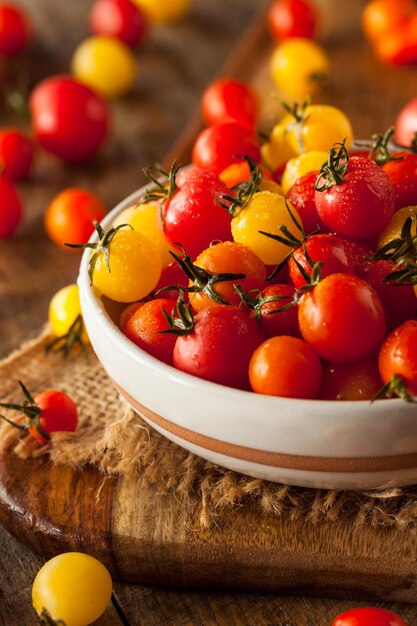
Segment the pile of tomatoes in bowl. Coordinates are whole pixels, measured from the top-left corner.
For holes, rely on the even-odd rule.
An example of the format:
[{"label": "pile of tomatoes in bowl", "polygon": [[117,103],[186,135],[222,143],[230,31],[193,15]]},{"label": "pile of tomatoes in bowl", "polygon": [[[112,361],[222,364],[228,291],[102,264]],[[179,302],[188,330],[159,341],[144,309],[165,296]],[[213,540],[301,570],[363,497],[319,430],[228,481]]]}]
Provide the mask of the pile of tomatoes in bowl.
[{"label": "pile of tomatoes in bowl", "polygon": [[296,398],[339,400],[368,400],[396,395],[410,401],[417,393],[417,301],[414,286],[417,281],[417,156],[408,147],[392,146],[390,131],[359,147],[352,144],[352,128],[346,115],[334,106],[305,104],[284,105],[286,112],[262,147],[255,129],[258,107],[256,96],[246,84],[226,78],[210,86],[203,98],[203,114],[208,126],[196,139],[191,166],[181,169],[175,163],[168,173],[159,168],[147,170],[151,181],[139,201],[119,214],[106,232],[97,224],[97,239],[91,242],[90,278],[96,290],[116,302],[127,303],[118,322],[123,333],[140,348],[161,361],[187,373],[223,385],[269,395]]}]

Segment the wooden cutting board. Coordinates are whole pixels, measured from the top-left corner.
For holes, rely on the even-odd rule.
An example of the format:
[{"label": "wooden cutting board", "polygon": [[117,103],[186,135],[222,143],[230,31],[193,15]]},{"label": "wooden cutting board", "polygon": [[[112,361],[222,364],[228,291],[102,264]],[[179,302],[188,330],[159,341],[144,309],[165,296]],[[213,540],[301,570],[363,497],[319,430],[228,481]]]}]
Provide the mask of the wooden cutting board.
[{"label": "wooden cutting board", "polygon": [[[22,460],[4,449],[0,456],[0,521],[21,541],[46,556],[67,550],[81,550],[95,555],[109,567],[114,577],[127,580],[165,584],[290,592],[311,595],[392,600],[417,602],[417,528],[406,531],[354,526],[346,520],[315,524],[264,515],[255,505],[240,508],[222,516],[209,530],[201,528],[198,522],[199,512],[197,504],[184,508],[175,497],[122,479],[105,478],[93,469],[75,471],[70,468],[54,467],[45,459]],[[326,100],[343,108],[353,120],[356,136],[363,137],[386,128],[405,101],[415,95],[413,70],[383,69],[372,59],[365,43],[353,38],[347,40],[335,39],[327,43],[336,71]],[[272,93],[266,63],[271,46],[262,15],[245,36],[223,74],[232,74],[250,80],[264,95]],[[202,122],[196,115],[165,162],[177,157],[185,164],[189,159],[190,147]],[[262,115],[266,126],[272,125],[277,106],[270,99]]]},{"label": "wooden cutting board", "polygon": [[374,529],[341,521],[317,524],[263,515],[259,506],[245,506],[224,515],[208,529],[200,527],[198,505],[183,506],[173,494],[168,495],[125,479],[105,478],[93,469],[75,471],[67,467],[55,467],[45,459],[23,460],[5,450],[0,457],[0,520],[17,539],[46,556],[69,550],[80,550],[94,555],[106,564],[115,578],[130,581],[192,587],[222,588],[288,592],[298,594],[410,602],[417,602],[417,530]]}]

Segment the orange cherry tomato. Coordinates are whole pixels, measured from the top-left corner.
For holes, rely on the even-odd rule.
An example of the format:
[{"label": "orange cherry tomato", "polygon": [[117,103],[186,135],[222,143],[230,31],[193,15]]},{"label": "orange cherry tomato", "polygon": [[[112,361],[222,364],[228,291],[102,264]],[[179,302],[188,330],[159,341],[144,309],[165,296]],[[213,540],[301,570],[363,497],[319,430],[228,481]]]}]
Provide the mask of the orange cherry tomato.
[{"label": "orange cherry tomato", "polygon": [[390,333],[382,345],[379,356],[379,369],[383,382],[388,383],[394,374],[404,380],[408,393],[413,396],[417,395],[417,320],[409,320]]},{"label": "orange cherry tomato", "polygon": [[308,344],[299,338],[287,336],[277,336],[269,339],[260,345],[253,354],[249,366],[249,378],[252,389],[258,393],[269,395],[298,398],[316,398],[320,389],[322,378],[322,369],[320,360],[313,348]]},{"label": "orange cherry tomato", "polygon": [[64,243],[87,243],[94,230],[93,221],[101,221],[104,217],[106,213],[106,208],[100,199],[89,191],[77,188],[68,188],[57,195],[51,202],[46,211],[44,220],[46,231],[51,240],[59,246],[67,250],[71,250]]},{"label": "orange cherry tomato", "polygon": [[367,38],[371,41],[376,41],[384,37],[406,21],[412,14],[415,9],[414,3],[409,0],[371,0],[366,6],[362,15],[362,27]]},{"label": "orange cherry tomato", "polygon": [[328,363],[323,374],[323,383],[321,393],[322,398],[328,400],[344,400],[348,401],[371,400],[375,397],[382,385],[382,381],[378,369],[378,365],[376,359],[369,358],[352,363]]},{"label": "orange cherry tomato", "polygon": [[[244,274],[244,278],[236,280],[215,282],[213,286],[215,292],[230,304],[238,307],[242,300],[233,286],[238,283],[246,292],[255,289],[263,289],[267,275],[265,265],[258,256],[247,247],[239,243],[227,241],[210,246],[197,257],[194,264],[213,274],[227,273],[236,274]],[[190,301],[194,310],[198,311],[219,304],[203,292],[190,295]],[[190,286],[194,284],[191,280]]]}]

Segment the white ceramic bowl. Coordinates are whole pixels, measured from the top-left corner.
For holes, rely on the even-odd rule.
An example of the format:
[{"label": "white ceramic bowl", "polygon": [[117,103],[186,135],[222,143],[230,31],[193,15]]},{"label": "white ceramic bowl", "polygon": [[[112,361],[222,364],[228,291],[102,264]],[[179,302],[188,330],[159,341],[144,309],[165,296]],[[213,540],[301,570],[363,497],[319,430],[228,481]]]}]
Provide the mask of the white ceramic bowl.
[{"label": "white ceramic bowl", "polygon": [[[82,259],[78,282],[84,319],[92,345],[99,359],[122,395],[149,425],[179,445],[208,460],[239,472],[273,481],[308,487],[346,489],[380,488],[417,483],[417,406],[398,399],[376,401],[372,406],[368,401],[346,402],[289,399],[260,395],[211,383],[181,372],[149,355],[126,338],[112,320],[116,314],[108,300],[106,304],[90,285],[88,274],[90,251],[86,250]],[[109,227],[119,213],[137,201],[144,191],[140,189],[118,205],[103,221],[103,228]]]}]

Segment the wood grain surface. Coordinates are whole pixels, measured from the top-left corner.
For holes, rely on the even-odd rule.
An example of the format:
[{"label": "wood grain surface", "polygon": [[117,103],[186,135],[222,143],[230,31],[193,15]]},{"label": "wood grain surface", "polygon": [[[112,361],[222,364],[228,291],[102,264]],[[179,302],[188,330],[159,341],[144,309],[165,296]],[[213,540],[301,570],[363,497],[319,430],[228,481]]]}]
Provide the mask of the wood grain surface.
[{"label": "wood grain surface", "polygon": [[[0,353],[5,355],[25,339],[36,334],[45,321],[48,301],[55,290],[74,279],[80,257],[60,252],[45,237],[41,219],[48,201],[63,187],[75,184],[94,190],[106,200],[109,208],[143,182],[141,168],[166,154],[181,129],[189,122],[205,84],[216,74],[241,33],[262,3],[257,0],[195,0],[192,13],[184,23],[171,28],[159,27],[138,55],[138,75],[135,93],[114,105],[114,135],[102,155],[85,169],[66,168],[42,154],[31,181],[23,187],[28,218],[19,236],[0,245]],[[139,572],[144,552],[154,558],[154,571],[172,559],[170,583],[187,584],[177,543],[206,549],[209,565],[217,567],[210,544],[221,547],[222,559],[230,561],[230,550],[223,538],[231,533],[237,538],[233,565],[236,579],[251,557],[248,527],[264,550],[262,558],[269,559],[271,543],[276,541],[288,556],[282,561],[280,574],[284,583],[297,582],[297,574],[290,574],[291,557],[306,549],[315,560],[325,545],[331,555],[326,565],[319,564],[297,597],[205,591],[115,583],[116,601],[98,624],[128,624],[144,626],[184,625],[323,626],[331,623],[333,616],[358,602],[307,598],[313,591],[327,595],[350,582],[354,588],[389,600],[400,589],[410,601],[415,591],[415,532],[401,535],[386,531],[382,543],[372,531],[369,536],[343,527],[332,536],[331,529],[302,526],[296,529],[289,521],[276,530],[255,511],[238,512],[238,531],[234,532],[234,519],[226,519],[223,530],[198,531],[192,516],[184,521],[175,501],[154,493],[142,495],[147,504],[135,511],[135,523],[144,533],[136,567]],[[328,100],[343,107],[353,120],[357,136],[366,136],[389,125],[398,109],[414,93],[415,71],[381,67],[373,60],[366,44],[357,38],[359,9],[364,2],[337,3],[337,11],[331,10],[336,0],[318,1],[325,9],[323,30],[336,71]],[[32,82],[54,71],[66,71],[73,48],[87,33],[86,15],[91,2],[85,0],[69,3],[41,0],[20,0],[34,18],[39,36],[26,68]],[[43,560],[0,529],[0,626],[23,626],[37,623],[30,605],[30,584]],[[62,515],[73,530],[74,547],[83,545],[79,530],[85,513],[74,496],[88,484],[91,491],[80,495],[84,499],[97,492],[98,482],[87,474],[67,481],[65,496],[49,516]],[[104,525],[110,520],[109,502],[117,504],[120,520],[118,554],[128,559],[130,538],[124,528],[126,521],[124,490],[129,486],[108,481],[101,489],[99,501],[106,503],[107,515],[94,520]],[[411,625],[417,623],[417,609],[411,605],[382,604],[400,613]],[[20,502],[20,512],[35,535],[42,521],[31,518],[29,502]],[[32,484],[26,468],[22,468],[19,478],[3,464],[0,471],[10,481]],[[46,502],[49,474],[35,492],[28,490],[36,500]],[[326,571],[335,572],[333,589],[320,587],[321,574]],[[354,573],[343,558],[361,555]],[[264,86],[266,69],[259,68],[256,83]],[[195,576],[204,579],[204,567],[195,561]],[[105,550],[111,538],[104,534],[99,550]],[[189,149],[183,137],[181,143],[184,163]],[[257,563],[261,575],[268,579],[269,569]],[[170,551],[161,550],[161,540],[170,544]],[[392,568],[398,572],[394,586]],[[265,37],[263,54],[270,44]],[[53,540],[61,539],[58,527]],[[2,112],[2,125],[8,119]],[[46,553],[52,549],[39,545]]]}]

